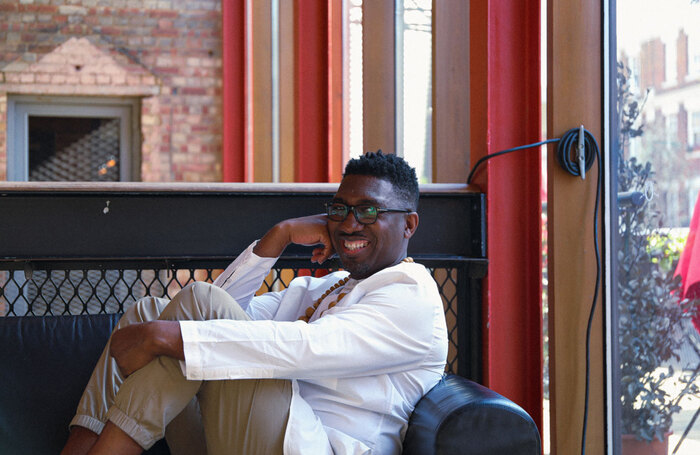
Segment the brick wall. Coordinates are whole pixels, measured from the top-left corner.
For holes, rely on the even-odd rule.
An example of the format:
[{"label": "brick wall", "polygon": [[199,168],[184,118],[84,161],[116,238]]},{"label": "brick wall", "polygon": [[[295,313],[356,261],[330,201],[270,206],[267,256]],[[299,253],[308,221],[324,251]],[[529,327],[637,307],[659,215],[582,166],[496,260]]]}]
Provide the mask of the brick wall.
[{"label": "brick wall", "polygon": [[651,88],[660,89],[665,79],[665,46],[659,38],[655,38],[643,43],[642,42],[640,55],[641,65],[640,84],[642,89]]},{"label": "brick wall", "polygon": [[683,84],[688,74],[688,36],[683,29],[679,29],[676,41],[676,51],[677,81],[678,85]]},{"label": "brick wall", "polygon": [[221,23],[220,0],[0,0],[0,180],[6,180],[7,146],[7,95],[28,94],[63,96],[126,96],[141,98],[141,181],[217,181],[221,179]]}]

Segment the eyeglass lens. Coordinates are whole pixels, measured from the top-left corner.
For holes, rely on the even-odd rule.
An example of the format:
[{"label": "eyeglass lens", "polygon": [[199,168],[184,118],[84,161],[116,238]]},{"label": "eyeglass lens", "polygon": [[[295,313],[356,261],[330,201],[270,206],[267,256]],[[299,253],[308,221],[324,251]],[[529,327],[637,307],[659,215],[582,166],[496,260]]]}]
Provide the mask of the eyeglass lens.
[{"label": "eyeglass lens", "polygon": [[343,221],[348,215],[351,210],[358,222],[364,224],[370,224],[376,221],[378,211],[376,207],[367,205],[355,206],[348,206],[344,204],[335,203],[337,204],[329,204],[327,207],[327,212],[330,219],[334,221]]}]

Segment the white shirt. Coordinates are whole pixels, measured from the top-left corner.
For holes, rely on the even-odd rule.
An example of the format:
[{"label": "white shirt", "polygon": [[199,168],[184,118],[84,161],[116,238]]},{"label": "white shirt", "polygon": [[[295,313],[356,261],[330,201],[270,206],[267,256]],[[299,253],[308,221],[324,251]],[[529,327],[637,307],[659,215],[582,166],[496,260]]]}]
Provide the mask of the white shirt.
[{"label": "white shirt", "polygon": [[298,277],[283,291],[254,296],[277,258],[262,258],[252,252],[254,243],[213,282],[235,298],[254,321],[217,320],[180,322],[186,358],[182,368],[188,379],[214,380],[219,379],[278,378],[291,379],[293,392],[284,443],[284,454],[399,454],[409,418],[418,400],[440,380],[444,370],[447,352],[447,334],[442,302],[434,280],[423,266],[415,263],[403,263],[384,269],[361,281],[351,280],[345,285],[352,290],[332,308],[323,311],[337,297],[334,293],[325,298],[309,323],[297,320],[323,293],[348,273],[336,272],[322,278]]}]

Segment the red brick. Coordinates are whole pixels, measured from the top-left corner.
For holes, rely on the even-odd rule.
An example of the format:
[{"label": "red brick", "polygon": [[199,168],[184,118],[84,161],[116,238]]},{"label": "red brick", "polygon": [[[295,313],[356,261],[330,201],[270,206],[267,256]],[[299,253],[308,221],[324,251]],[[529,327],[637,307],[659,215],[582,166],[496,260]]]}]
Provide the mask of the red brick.
[{"label": "red brick", "polygon": [[179,31],[174,29],[155,29],[152,31],[152,35],[158,37],[168,37],[173,38],[179,36]]},{"label": "red brick", "polygon": [[179,16],[179,12],[170,10],[153,10],[149,12],[149,16],[151,17],[158,18],[175,18]]},{"label": "red brick", "polygon": [[28,11],[45,14],[46,13],[50,14],[54,14],[59,11],[58,10],[58,6],[54,5],[26,5]]},{"label": "red brick", "polygon": [[104,27],[100,27],[99,30],[102,34],[109,35],[121,35],[124,31],[121,29],[117,27],[106,26]]},{"label": "red brick", "polygon": [[154,68],[156,74],[160,75],[161,74],[168,74],[175,75],[180,73],[180,69],[177,67],[158,67]]}]

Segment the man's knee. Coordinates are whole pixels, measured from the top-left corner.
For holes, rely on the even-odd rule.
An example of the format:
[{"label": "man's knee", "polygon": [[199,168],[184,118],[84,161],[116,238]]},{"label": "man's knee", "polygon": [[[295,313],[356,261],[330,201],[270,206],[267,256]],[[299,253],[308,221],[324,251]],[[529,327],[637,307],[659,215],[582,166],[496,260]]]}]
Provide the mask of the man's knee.
[{"label": "man's knee", "polygon": [[211,299],[211,295],[220,292],[224,292],[218,287],[210,283],[206,282],[197,281],[189,284],[183,288],[180,292],[187,292],[192,293],[196,300],[202,302],[209,302]]},{"label": "man's knee", "polygon": [[201,320],[208,319],[207,315],[211,312],[212,300],[211,296],[220,289],[206,282],[193,282],[182,288],[163,311],[161,319],[186,320]]},{"label": "man's knee", "polygon": [[182,298],[178,299],[181,305],[186,305],[195,306],[205,313],[209,311],[212,306],[214,298],[218,293],[223,292],[227,294],[218,287],[206,282],[192,282],[183,288],[177,295]]},{"label": "man's knee", "polygon": [[119,328],[135,323],[145,322],[157,319],[169,301],[166,299],[147,296],[138,300],[132,305],[126,309],[118,324]]},{"label": "man's knee", "polygon": [[231,296],[219,287],[205,282],[193,282],[183,288],[173,299],[163,312],[162,319],[187,319],[191,320],[228,319],[235,319],[246,318],[245,313]]}]

